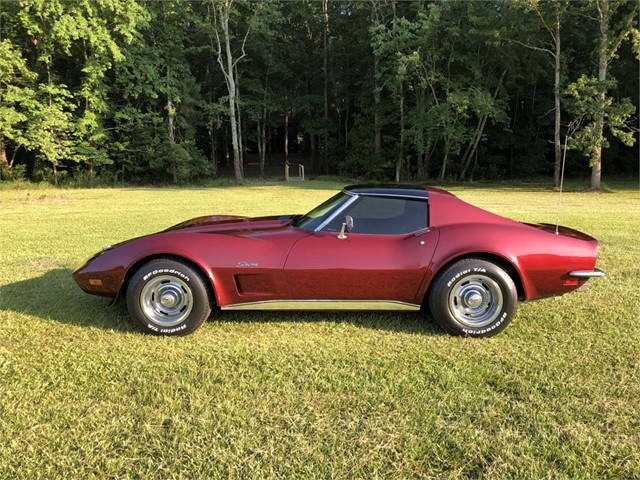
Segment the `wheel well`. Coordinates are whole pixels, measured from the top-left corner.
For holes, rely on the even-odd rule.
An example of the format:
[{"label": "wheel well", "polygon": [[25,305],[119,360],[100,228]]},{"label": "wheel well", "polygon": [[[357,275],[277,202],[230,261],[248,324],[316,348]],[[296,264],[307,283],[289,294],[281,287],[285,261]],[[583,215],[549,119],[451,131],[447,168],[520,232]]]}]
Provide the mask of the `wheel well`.
[{"label": "wheel well", "polygon": [[428,302],[429,294],[434,283],[433,281],[440,273],[444,271],[453,264],[461,260],[470,258],[484,260],[495,264],[504,270],[512,279],[516,287],[518,299],[520,300],[524,300],[525,294],[523,283],[519,274],[515,267],[506,259],[497,255],[486,253],[471,253],[456,257],[440,267],[431,280],[423,301],[423,305]]},{"label": "wheel well", "polygon": [[161,259],[171,260],[183,263],[187,265],[191,268],[200,273],[205,281],[205,284],[209,294],[210,302],[213,308],[216,304],[216,299],[214,287],[206,271],[193,261],[179,255],[163,254],[156,254],[141,259],[136,262],[128,269],[115,301],[125,298],[129,283],[131,279],[140,268],[151,261]]}]

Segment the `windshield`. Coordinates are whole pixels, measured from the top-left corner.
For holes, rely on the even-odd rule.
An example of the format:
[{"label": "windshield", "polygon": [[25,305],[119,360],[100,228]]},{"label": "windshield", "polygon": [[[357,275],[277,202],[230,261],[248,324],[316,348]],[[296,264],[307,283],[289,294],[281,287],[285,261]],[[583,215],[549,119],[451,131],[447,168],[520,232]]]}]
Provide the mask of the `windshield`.
[{"label": "windshield", "polygon": [[294,226],[308,230],[314,230],[327,218],[331,215],[346,201],[351,197],[343,192],[340,192],[312,210],[297,220]]}]

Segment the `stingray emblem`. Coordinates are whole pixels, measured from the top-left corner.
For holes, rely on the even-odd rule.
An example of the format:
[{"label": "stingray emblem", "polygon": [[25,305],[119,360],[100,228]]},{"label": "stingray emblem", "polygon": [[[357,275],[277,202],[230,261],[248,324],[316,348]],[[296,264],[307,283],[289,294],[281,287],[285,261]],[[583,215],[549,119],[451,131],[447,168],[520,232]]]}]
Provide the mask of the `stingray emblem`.
[{"label": "stingray emblem", "polygon": [[258,263],[242,261],[239,261],[237,264],[238,267],[258,267]]}]

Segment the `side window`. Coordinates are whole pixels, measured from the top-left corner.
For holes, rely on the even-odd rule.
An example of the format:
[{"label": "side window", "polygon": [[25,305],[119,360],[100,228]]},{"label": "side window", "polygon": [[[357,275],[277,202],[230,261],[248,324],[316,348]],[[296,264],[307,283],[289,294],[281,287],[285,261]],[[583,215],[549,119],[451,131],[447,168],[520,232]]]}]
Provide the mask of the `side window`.
[{"label": "side window", "polygon": [[343,212],[342,212],[325,227],[323,231],[330,231],[335,232],[339,231],[347,215],[351,216],[355,222],[351,233],[376,234],[404,234],[413,232],[427,227],[427,202],[422,200],[390,197],[362,196]]}]

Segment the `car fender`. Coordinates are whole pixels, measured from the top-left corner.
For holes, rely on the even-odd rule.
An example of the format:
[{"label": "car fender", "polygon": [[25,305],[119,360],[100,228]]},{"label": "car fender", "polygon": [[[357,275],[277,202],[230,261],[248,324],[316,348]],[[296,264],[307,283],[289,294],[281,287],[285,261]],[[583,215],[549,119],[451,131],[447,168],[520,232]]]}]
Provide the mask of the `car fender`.
[{"label": "car fender", "polygon": [[430,265],[418,295],[421,299],[425,298],[432,281],[444,268],[459,259],[476,256],[481,258],[498,259],[501,264],[509,267],[511,275],[516,274],[519,278],[514,278],[514,282],[519,283],[522,290],[522,295],[527,298],[529,286],[526,274],[521,266],[517,250],[507,239],[520,234],[517,223],[515,227],[508,225],[467,224],[443,225],[440,229],[440,237]]}]

